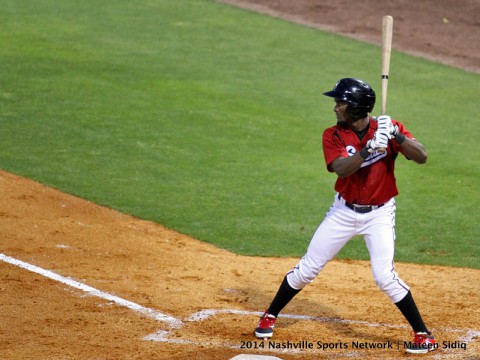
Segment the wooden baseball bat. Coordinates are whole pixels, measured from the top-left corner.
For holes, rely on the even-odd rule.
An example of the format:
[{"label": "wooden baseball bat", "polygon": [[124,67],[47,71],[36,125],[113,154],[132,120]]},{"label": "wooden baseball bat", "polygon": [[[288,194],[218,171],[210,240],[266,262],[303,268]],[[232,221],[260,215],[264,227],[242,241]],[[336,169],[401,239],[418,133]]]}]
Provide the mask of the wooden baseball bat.
[{"label": "wooden baseball bat", "polygon": [[382,72],[381,81],[382,85],[381,102],[381,113],[382,115],[386,114],[387,93],[389,73],[392,44],[393,17],[389,15],[384,15],[382,21]]}]

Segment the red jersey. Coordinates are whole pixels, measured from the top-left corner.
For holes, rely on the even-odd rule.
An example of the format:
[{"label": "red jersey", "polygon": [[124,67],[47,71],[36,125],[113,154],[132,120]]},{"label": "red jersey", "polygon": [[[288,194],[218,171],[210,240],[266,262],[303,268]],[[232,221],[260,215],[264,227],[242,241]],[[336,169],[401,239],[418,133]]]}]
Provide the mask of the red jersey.
[{"label": "red jersey", "polygon": [[[390,140],[387,151],[383,153],[377,152],[370,154],[368,158],[364,160],[363,164],[356,172],[349,176],[344,178],[338,178],[335,184],[335,190],[348,202],[353,204],[368,205],[379,205],[384,203],[398,194],[394,172],[394,163],[398,153],[402,151],[401,147],[394,141]],[[339,157],[346,157],[351,156],[365,147],[368,140],[372,139],[374,134],[377,129],[377,123],[372,116],[370,118],[369,129],[361,141],[359,137],[353,130],[336,125],[325,130],[322,137],[324,155],[328,171],[333,172],[331,165],[333,161]],[[407,137],[414,139],[410,132],[404,127],[402,123],[392,120],[394,125],[398,125],[399,131]]]}]

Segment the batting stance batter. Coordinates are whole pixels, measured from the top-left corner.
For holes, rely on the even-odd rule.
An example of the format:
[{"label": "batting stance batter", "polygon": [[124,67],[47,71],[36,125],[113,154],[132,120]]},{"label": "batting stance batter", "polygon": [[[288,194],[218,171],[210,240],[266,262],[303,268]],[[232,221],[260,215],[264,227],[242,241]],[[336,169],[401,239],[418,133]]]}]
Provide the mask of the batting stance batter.
[{"label": "batting stance batter", "polygon": [[427,161],[427,154],[425,149],[400,122],[393,120],[387,115],[380,116],[376,119],[368,115],[373,109],[376,97],[373,89],[366,82],[351,78],[343,78],[337,82],[332,91],[323,94],[334,99],[337,124],[325,130],[322,137],[324,155],[328,172],[335,172],[338,178],[335,184],[335,192],[334,201],[327,215],[314,234],[306,253],[292,270],[288,272],[270,306],[261,317],[258,326],[255,330],[255,337],[268,338],[272,336],[276,318],[280,312],[300,290],[313,281],[324,267],[346,244],[355,235],[363,235],[370,255],[371,267],[375,283],[391,300],[398,308],[412,327],[415,334],[413,341],[409,342],[406,351],[410,353],[422,354],[436,349],[435,339],[425,325],[415,303],[408,286],[398,275],[394,268],[395,226],[395,197],[398,193],[394,172],[394,163],[399,153],[420,165]]}]

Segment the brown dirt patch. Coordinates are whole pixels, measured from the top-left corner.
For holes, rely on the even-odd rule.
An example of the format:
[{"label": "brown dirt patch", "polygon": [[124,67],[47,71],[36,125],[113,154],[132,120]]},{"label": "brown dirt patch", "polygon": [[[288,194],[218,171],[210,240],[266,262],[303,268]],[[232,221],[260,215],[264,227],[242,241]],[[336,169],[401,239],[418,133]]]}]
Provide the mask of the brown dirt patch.
[{"label": "brown dirt patch", "polygon": [[480,36],[480,2],[476,0],[424,0],[420,1],[398,0],[394,1],[376,0],[359,1],[353,0],[339,0],[327,2],[323,0],[220,0],[226,3],[317,28],[326,31],[336,33],[359,40],[379,45],[381,44],[381,19],[383,15],[392,15],[394,20],[393,49],[430,60],[480,74],[480,48],[478,44]]},{"label": "brown dirt patch", "polygon": [[[311,316],[316,319],[286,318],[280,320],[272,343],[275,347],[303,341],[301,350],[241,349],[242,345],[254,340],[251,333],[257,321],[257,312],[269,304],[285,272],[295,264],[298,259],[258,258],[239,256],[216,248],[153,223],[133,218],[5,172],[0,172],[0,197],[1,253],[158,312],[182,321],[182,327],[172,328],[168,322],[154,319],[104,298],[89,294],[65,284],[1,260],[0,311],[0,358],[5,359],[227,359],[242,353],[276,356],[283,359],[341,358],[407,358],[402,349],[369,350],[353,349],[352,342],[373,343],[389,341],[394,345],[410,339],[408,327],[396,308],[374,286],[367,261],[332,261],[313,284],[305,289],[284,311],[289,314]],[[379,18],[387,13],[395,17],[394,48],[479,73],[479,47],[475,45],[479,35],[480,2],[473,0],[430,0],[419,2],[370,0],[359,2],[341,0],[327,4],[322,1],[294,1],[238,0],[235,4],[379,44]],[[441,342],[441,347],[432,357],[443,359],[477,359],[480,352],[479,270],[397,263],[398,271],[411,287],[424,317]],[[348,345],[348,349],[318,350],[318,342],[334,344],[340,342]],[[193,319],[191,315],[209,309],[217,311],[213,316]],[[466,350],[454,348],[455,344],[466,344]],[[144,339],[152,333],[157,341]],[[310,342],[314,349],[306,348]]]}]

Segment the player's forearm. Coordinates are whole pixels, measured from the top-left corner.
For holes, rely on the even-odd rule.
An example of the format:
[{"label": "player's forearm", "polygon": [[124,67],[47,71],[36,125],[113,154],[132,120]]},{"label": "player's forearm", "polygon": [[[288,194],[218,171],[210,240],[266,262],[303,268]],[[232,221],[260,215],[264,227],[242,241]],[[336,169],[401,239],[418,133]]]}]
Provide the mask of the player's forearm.
[{"label": "player's forearm", "polygon": [[405,156],[419,164],[424,164],[427,160],[427,153],[424,145],[416,141],[409,138],[405,138],[405,139],[400,145]]},{"label": "player's forearm", "polygon": [[343,178],[351,175],[357,171],[361,166],[365,159],[361,156],[361,152],[358,152],[352,156],[346,157],[341,157],[336,159],[332,164],[332,168],[339,178]]}]

